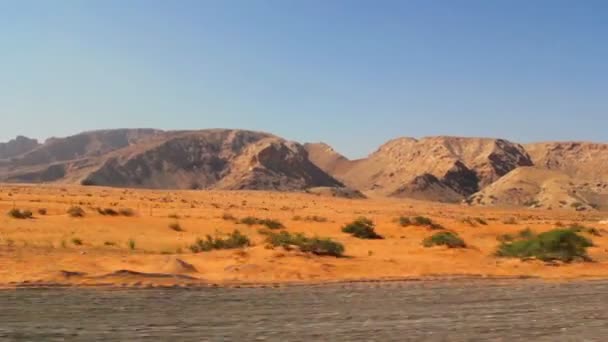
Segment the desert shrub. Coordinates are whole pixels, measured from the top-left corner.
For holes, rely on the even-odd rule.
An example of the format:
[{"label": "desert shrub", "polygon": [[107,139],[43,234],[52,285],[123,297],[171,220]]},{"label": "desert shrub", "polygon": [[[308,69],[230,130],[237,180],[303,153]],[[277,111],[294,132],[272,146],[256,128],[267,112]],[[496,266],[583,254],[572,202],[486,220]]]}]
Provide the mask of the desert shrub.
[{"label": "desert shrub", "polygon": [[397,219],[399,220],[397,220],[400,226],[405,227],[412,225],[412,222],[410,218],[405,216],[402,216]]},{"label": "desert shrub", "polygon": [[129,208],[120,208],[118,211],[119,214],[126,217],[131,217],[135,215],[135,211],[133,209]]},{"label": "desert shrub", "polygon": [[243,218],[238,222],[249,226],[256,225],[261,225],[265,226],[270,229],[281,229],[286,227],[279,221],[274,219],[261,219],[254,217],[249,216],[244,218]]},{"label": "desert shrub", "polygon": [[109,216],[118,216],[119,214],[117,211],[111,208],[97,208],[97,210],[100,215]]},{"label": "desert shrub", "polygon": [[104,244],[104,246],[114,246],[117,244],[111,241],[105,241]]},{"label": "desert shrub", "polygon": [[433,222],[430,218],[422,216],[416,216],[412,218],[412,220],[413,224],[419,226],[430,226]]},{"label": "desert shrub", "polygon": [[585,260],[589,260],[586,251],[587,248],[592,246],[592,242],[576,232],[570,229],[563,229],[559,228],[536,235],[520,238],[510,242],[502,242],[495,255],[502,257],[529,258],[534,258],[545,261],[550,261],[557,260],[565,262],[571,262],[578,259]]},{"label": "desert shrub", "polygon": [[83,241],[79,238],[74,238],[71,240],[73,244],[78,246],[83,245]]},{"label": "desert shrub", "polygon": [[47,213],[47,209],[45,208],[42,208],[38,209],[38,214],[42,215],[46,215]]},{"label": "desert shrub", "polygon": [[300,221],[313,222],[317,222],[321,223],[322,222],[326,222],[329,220],[325,217],[315,215],[309,216],[304,216],[304,217],[296,215],[293,218],[294,221]]},{"label": "desert shrub", "polygon": [[136,241],[133,239],[129,239],[127,242],[127,244],[130,250],[135,250],[136,246]]},{"label": "desert shrub", "polygon": [[274,247],[281,247],[287,250],[290,250],[296,248],[305,253],[311,253],[317,255],[322,255],[338,257],[342,256],[344,252],[344,246],[340,243],[327,238],[313,237],[307,237],[301,233],[292,234],[286,231],[282,231],[278,233],[270,232],[267,236],[267,242]]},{"label": "desert shrub", "polygon": [[85,216],[85,212],[81,207],[77,206],[71,206],[67,211],[68,215],[72,217],[83,217]]},{"label": "desert shrub", "polygon": [[234,230],[233,232],[229,234],[225,237],[207,235],[205,240],[198,238],[189,248],[193,253],[197,253],[206,251],[210,251],[216,249],[232,249],[246,247],[251,244],[249,238],[238,230]]},{"label": "desert shrub", "polygon": [[182,232],[184,231],[180,224],[178,222],[174,222],[174,223],[169,224],[169,228],[174,231],[178,232]]},{"label": "desert shrub", "polygon": [[8,212],[8,214],[9,216],[16,219],[29,219],[33,218],[33,213],[29,210],[21,210],[14,208]]},{"label": "desert shrub", "polygon": [[398,222],[402,227],[411,226],[421,226],[429,228],[435,230],[445,229],[443,226],[431,220],[430,218],[422,216],[416,216],[411,218],[402,216],[398,218]]},{"label": "desert shrub", "polygon": [[445,246],[449,248],[466,248],[466,245],[463,239],[458,236],[459,235],[453,232],[446,231],[444,232],[439,232],[423,240],[423,247],[441,246]]},{"label": "desert shrub", "polygon": [[179,219],[180,218],[179,215],[178,215],[174,213],[170,214],[169,213],[168,218],[176,219]]},{"label": "desert shrub", "polygon": [[361,217],[346,225],[342,228],[342,232],[348,233],[358,238],[363,239],[383,239],[383,237],[375,232],[375,225],[372,220],[368,219],[364,217]]}]

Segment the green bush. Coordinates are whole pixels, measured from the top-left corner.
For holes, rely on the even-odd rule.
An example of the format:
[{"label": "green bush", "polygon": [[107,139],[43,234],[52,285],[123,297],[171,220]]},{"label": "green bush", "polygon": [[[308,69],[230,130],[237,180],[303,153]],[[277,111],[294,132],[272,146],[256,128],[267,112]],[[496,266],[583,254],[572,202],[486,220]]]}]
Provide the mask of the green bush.
[{"label": "green bush", "polygon": [[545,261],[559,260],[565,262],[571,262],[578,259],[585,260],[590,260],[585,250],[593,245],[591,241],[571,229],[563,229],[559,228],[539,234],[520,238],[516,240],[508,242],[502,242],[497,251],[496,255],[501,257],[534,258]]},{"label": "green bush", "polygon": [[281,229],[286,227],[279,221],[274,219],[261,219],[254,217],[249,216],[244,218],[243,218],[238,222],[249,226],[256,225],[261,225],[265,226],[270,229]]},{"label": "green bush", "polygon": [[81,207],[77,206],[71,206],[67,211],[68,215],[72,217],[83,217],[85,216],[85,212]]},{"label": "green bush", "polygon": [[430,218],[422,216],[416,216],[411,218],[402,216],[398,220],[399,224],[403,227],[412,226],[420,226],[429,228],[433,230],[438,230],[445,229],[443,226],[437,223],[433,222]]},{"label": "green bush", "polygon": [[446,246],[450,248],[466,248],[466,243],[455,233],[446,231],[444,232],[440,232],[433,235],[423,240],[423,247],[442,246]]},{"label": "green bush", "polygon": [[348,233],[358,238],[363,239],[383,239],[383,237],[375,232],[375,224],[371,220],[364,217],[361,217],[346,225],[342,228],[342,232]]},{"label": "green bush", "polygon": [[273,233],[271,232],[267,234],[267,242],[274,247],[282,247],[287,250],[294,248],[298,248],[300,251],[317,255],[322,255],[338,257],[342,256],[344,252],[344,246],[340,243],[327,238],[314,237],[310,238],[301,233],[292,234],[286,231],[282,231],[278,233]]},{"label": "green bush", "polygon": [[239,248],[246,247],[250,245],[250,241],[248,237],[237,230],[235,230],[227,236],[223,237],[207,235],[205,240],[199,238],[189,247],[192,252],[196,253],[218,249],[234,249]]},{"label": "green bush", "polygon": [[29,219],[33,218],[33,213],[29,210],[21,210],[14,208],[8,212],[8,214],[9,216],[16,219]]}]

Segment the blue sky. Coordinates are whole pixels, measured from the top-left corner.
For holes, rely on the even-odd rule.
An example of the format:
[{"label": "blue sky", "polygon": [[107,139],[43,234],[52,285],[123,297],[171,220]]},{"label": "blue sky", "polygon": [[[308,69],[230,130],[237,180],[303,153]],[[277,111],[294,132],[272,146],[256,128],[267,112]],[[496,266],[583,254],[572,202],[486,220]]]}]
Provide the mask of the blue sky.
[{"label": "blue sky", "polygon": [[388,139],[401,136],[453,135],[503,137],[523,142],[546,140],[608,141],[608,1],[522,1],[299,0],[135,1],[56,1],[0,0],[0,142],[19,134],[40,138],[63,136],[94,128],[147,127],[168,129],[239,128],[268,131],[299,142],[324,141],[350,157],[365,156]]}]

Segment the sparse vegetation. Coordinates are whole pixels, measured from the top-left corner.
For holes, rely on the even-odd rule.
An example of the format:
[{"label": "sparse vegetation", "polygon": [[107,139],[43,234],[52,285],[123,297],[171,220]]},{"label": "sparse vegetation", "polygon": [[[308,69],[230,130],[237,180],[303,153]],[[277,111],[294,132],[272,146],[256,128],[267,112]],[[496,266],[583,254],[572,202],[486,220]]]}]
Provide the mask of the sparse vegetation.
[{"label": "sparse vegetation", "polygon": [[295,221],[315,222],[321,223],[322,222],[328,222],[328,219],[325,217],[314,215],[310,216],[306,216],[302,217],[302,216],[297,215],[292,218]]},{"label": "sparse vegetation", "polygon": [[74,245],[79,246],[83,245],[83,241],[79,238],[74,238],[71,240]]},{"label": "sparse vegetation", "polygon": [[267,236],[267,241],[271,247],[281,247],[287,250],[290,250],[296,248],[305,253],[311,253],[317,255],[331,256],[338,257],[342,256],[344,252],[344,246],[340,243],[327,238],[311,237],[313,238],[307,237],[301,233],[292,234],[286,231],[282,231],[278,233],[270,232]]},{"label": "sparse vegetation", "polygon": [[438,232],[431,236],[424,239],[423,244],[424,247],[441,246],[445,246],[449,248],[466,248],[466,244],[463,239],[459,237],[457,233],[446,231],[444,232]]},{"label": "sparse vegetation", "polygon": [[346,225],[342,228],[342,232],[348,233],[355,237],[362,239],[383,239],[383,237],[375,232],[375,225],[373,221],[365,217],[361,217]]},{"label": "sparse vegetation", "polygon": [[199,238],[188,248],[194,253],[209,251],[217,249],[231,249],[247,247],[251,244],[249,238],[237,230],[235,230],[226,237],[207,235],[205,240]]},{"label": "sparse vegetation", "polygon": [[135,250],[136,246],[136,241],[133,239],[129,239],[127,242],[127,244],[130,250]]},{"label": "sparse vegetation", "polygon": [[111,208],[97,208],[97,210],[100,215],[107,216],[118,216],[119,214],[117,211]]},{"label": "sparse vegetation", "polygon": [[261,219],[254,217],[250,216],[242,218],[239,222],[239,223],[244,224],[249,226],[256,225],[261,225],[265,226],[270,229],[281,229],[286,227],[279,221],[274,219]]},{"label": "sparse vegetation", "polygon": [[81,207],[77,206],[71,206],[67,211],[67,212],[70,217],[80,218],[85,216],[85,212]]},{"label": "sparse vegetation", "polygon": [[33,218],[33,213],[29,210],[20,210],[16,208],[12,208],[8,213],[9,216],[16,219],[29,219]]},{"label": "sparse vegetation", "polygon": [[129,208],[120,208],[118,211],[120,215],[127,217],[131,217],[135,215],[135,211],[133,209]]},{"label": "sparse vegetation", "polygon": [[47,209],[45,208],[39,208],[38,210],[38,214],[40,215],[44,215],[43,216],[47,214]]},{"label": "sparse vegetation", "polygon": [[530,258],[534,258],[545,261],[554,261],[571,262],[577,260],[590,260],[585,250],[593,245],[591,241],[571,229],[558,228],[536,235],[521,237],[509,242],[502,242],[495,255],[502,257],[511,257],[525,259]]},{"label": "sparse vegetation", "polygon": [[426,227],[433,230],[438,230],[445,229],[443,226],[435,222],[429,218],[424,216],[406,217],[403,216],[398,218],[398,222],[400,226],[404,227],[411,226],[419,226]]}]

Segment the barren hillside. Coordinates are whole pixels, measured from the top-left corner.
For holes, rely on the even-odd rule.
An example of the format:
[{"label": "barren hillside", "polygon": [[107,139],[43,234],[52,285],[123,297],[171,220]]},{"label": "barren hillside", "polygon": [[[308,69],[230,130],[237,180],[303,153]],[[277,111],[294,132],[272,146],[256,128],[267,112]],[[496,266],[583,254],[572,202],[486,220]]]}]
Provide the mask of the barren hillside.
[{"label": "barren hillside", "polygon": [[521,167],[513,171],[474,195],[469,200],[472,204],[481,205],[505,205],[552,209],[557,208],[570,208],[580,211],[594,209],[605,209],[608,202],[608,182],[590,182],[573,178],[562,172],[536,167]]},{"label": "barren hillside", "polygon": [[311,153],[311,159],[321,167],[351,187],[376,194],[434,200],[453,201],[460,200],[476,192],[519,166],[531,166],[532,162],[522,146],[505,140],[495,139],[447,137],[428,137],[419,140],[411,138],[401,138],[392,140],[383,145],[367,158],[349,162],[339,158],[332,158],[333,150],[325,149],[326,153],[320,153],[317,144],[315,153]]},{"label": "barren hillside", "polygon": [[305,149],[300,145],[265,133],[237,130],[218,130],[164,132],[155,130],[117,130],[88,132],[65,138],[51,139],[44,144],[0,166],[0,179],[10,182],[55,182],[130,187],[188,189],[192,188],[217,189],[254,189],[297,190],[317,186],[341,186],[341,184],[309,161]]},{"label": "barren hillside", "polygon": [[547,143],[537,143],[524,145],[536,166],[548,169],[561,171],[573,177],[590,181],[595,180],[601,180],[608,181],[608,144],[580,142],[551,142]]}]

